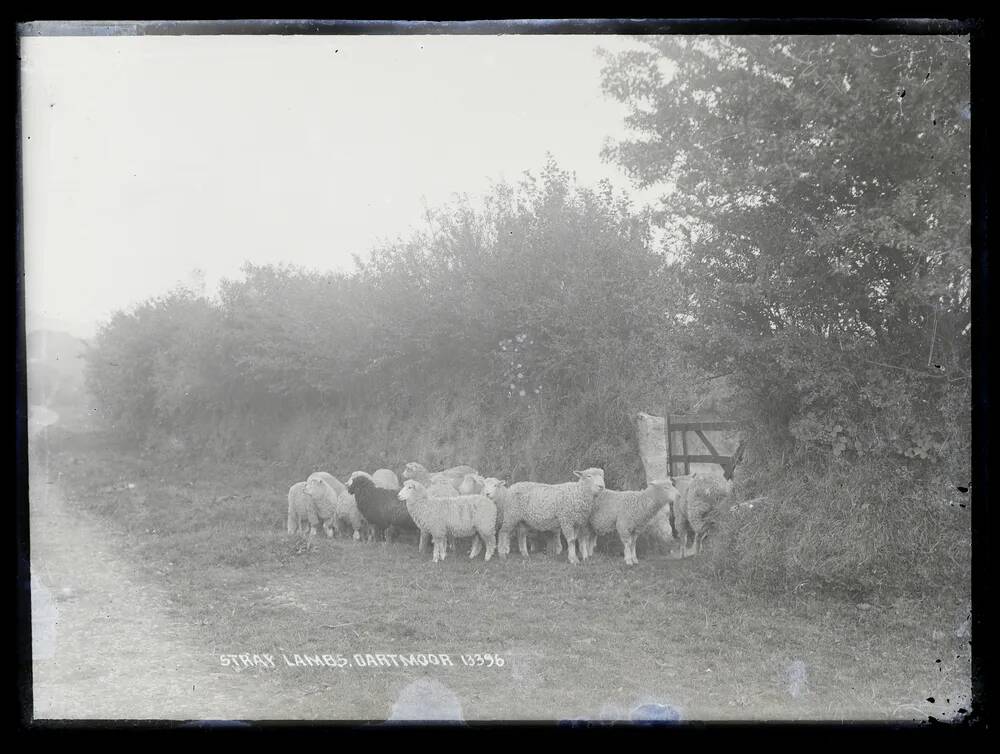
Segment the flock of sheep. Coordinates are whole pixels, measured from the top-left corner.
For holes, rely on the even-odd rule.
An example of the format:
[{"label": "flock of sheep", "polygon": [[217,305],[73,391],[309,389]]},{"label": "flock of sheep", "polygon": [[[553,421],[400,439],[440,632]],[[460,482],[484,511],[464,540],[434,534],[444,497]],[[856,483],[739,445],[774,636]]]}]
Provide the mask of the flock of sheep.
[{"label": "flock of sheep", "polygon": [[528,556],[528,535],[549,532],[558,555],[565,537],[569,562],[575,564],[594,554],[598,535],[616,533],[623,544],[625,564],[636,565],[636,539],[643,530],[664,542],[683,538],[681,557],[699,552],[704,538],[732,493],[731,470],[723,477],[696,474],[653,480],[641,491],[606,490],[603,470],[597,467],[573,472],[575,480],[559,484],[520,482],[508,486],[504,480],[482,476],[470,466],[457,466],[433,473],[417,462],[406,464],[402,486],[393,471],[382,468],[371,474],[355,470],[345,484],[327,472],[316,472],[289,488],[287,533],[316,535],[320,523],[329,537],[353,531],[353,539],[371,541],[380,535],[388,542],[397,530],[419,531],[418,551],[423,553],[430,537],[434,563],[445,558],[457,538],[474,537],[469,558],[484,550],[487,562],[496,551],[504,559],[510,552],[510,536],[516,533],[520,555]]}]

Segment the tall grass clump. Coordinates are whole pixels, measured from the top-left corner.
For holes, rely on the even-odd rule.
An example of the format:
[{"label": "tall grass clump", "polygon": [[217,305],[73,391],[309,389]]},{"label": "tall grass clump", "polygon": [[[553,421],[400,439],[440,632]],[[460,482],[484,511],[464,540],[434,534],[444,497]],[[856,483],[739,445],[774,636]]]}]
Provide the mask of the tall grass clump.
[{"label": "tall grass clump", "polygon": [[758,466],[737,484],[738,496],[744,499],[765,495],[766,500],[735,516],[724,511],[715,542],[710,549],[710,565],[718,576],[761,591],[820,590],[863,600],[894,593],[908,594],[949,589],[967,592],[970,587],[970,519],[967,499],[955,487],[922,471],[882,458],[861,459],[850,462],[814,453],[802,453]]}]

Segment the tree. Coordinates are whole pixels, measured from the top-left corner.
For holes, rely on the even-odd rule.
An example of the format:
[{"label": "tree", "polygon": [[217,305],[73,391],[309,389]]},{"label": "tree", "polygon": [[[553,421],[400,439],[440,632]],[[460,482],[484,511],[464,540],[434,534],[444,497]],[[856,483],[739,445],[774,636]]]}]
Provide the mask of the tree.
[{"label": "tree", "polygon": [[951,37],[829,37],[643,37],[645,49],[608,56],[603,76],[604,91],[631,107],[627,123],[635,135],[607,147],[606,157],[620,163],[640,186],[665,185],[660,221],[683,262],[690,352],[706,370],[732,373],[759,415],[803,441],[841,451],[882,449],[923,457],[968,444],[970,219],[969,180],[969,61],[967,40]]}]

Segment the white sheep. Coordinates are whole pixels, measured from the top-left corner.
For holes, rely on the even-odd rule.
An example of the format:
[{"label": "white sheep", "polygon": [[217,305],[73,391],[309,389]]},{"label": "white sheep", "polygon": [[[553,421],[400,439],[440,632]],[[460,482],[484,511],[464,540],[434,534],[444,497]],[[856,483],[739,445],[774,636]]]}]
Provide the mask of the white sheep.
[{"label": "white sheep", "polygon": [[604,473],[601,468],[589,468],[583,471],[573,471],[578,481],[552,485],[532,482],[517,483],[508,488],[509,494],[498,539],[498,551],[503,559],[510,552],[510,532],[522,522],[535,530],[561,532],[567,541],[568,559],[573,565],[578,563],[576,542],[578,535],[588,534],[589,520],[596,496],[605,488]]},{"label": "white sheep", "polygon": [[346,485],[338,480],[335,476],[327,472],[321,471],[312,473],[309,478],[316,477],[320,478],[327,482],[338,496],[342,494],[346,493]]},{"label": "white sheep", "polygon": [[[319,521],[312,504],[311,500],[305,493],[306,481],[294,483],[288,491],[287,533],[292,534],[304,533],[308,531],[311,535],[315,533],[315,528]],[[304,521],[308,521],[309,527],[307,530]]]},{"label": "white sheep", "polygon": [[[497,508],[496,527],[498,532],[504,521],[505,511],[509,503],[511,492],[504,481],[491,476],[484,479],[483,493],[494,502]],[[519,551],[523,557],[528,555],[527,544],[527,526],[523,524],[518,524],[517,529]],[[478,554],[479,541],[473,542],[472,555]]]},{"label": "white sheep", "polygon": [[416,480],[426,487],[431,495],[439,497],[454,496],[460,494],[458,486],[449,481],[450,477],[442,474],[431,474],[427,469],[417,462],[406,463],[403,473],[403,480]]},{"label": "white sheep", "polygon": [[478,474],[479,471],[468,465],[458,465],[433,474],[436,477],[442,478],[457,487],[462,483],[462,481],[467,474]]},{"label": "white sheep", "polygon": [[[407,480],[398,496],[405,504],[410,515],[421,530],[429,532],[433,540],[433,563],[446,558],[446,543],[448,534],[455,537],[476,536],[486,545],[485,561],[490,560],[497,546],[495,533],[497,510],[495,503],[484,495],[468,495],[440,498],[429,496],[426,487],[416,480]],[[475,550],[470,553],[470,558],[475,557]]]},{"label": "white sheep", "polygon": [[[429,497],[436,498],[450,498],[457,497],[461,494],[453,485],[446,481],[440,480],[424,485]],[[421,528],[420,538],[418,544],[418,552],[424,552],[430,532]],[[452,535],[448,535],[446,542],[446,549],[454,549],[454,543]]]},{"label": "white sheep", "polygon": [[431,473],[421,464],[417,462],[411,462],[406,465],[403,474],[403,480],[414,479],[426,486],[438,482],[450,484],[457,489],[461,484],[467,474],[479,474],[476,470],[469,466],[464,465],[452,467],[443,471]]},{"label": "white sheep", "polygon": [[[345,486],[326,472],[316,472],[309,477],[307,481],[317,479],[326,483],[334,493],[334,510],[332,524],[338,532],[342,531],[341,527],[346,524],[353,532],[353,539],[358,540],[362,539],[362,532],[367,532],[368,524],[358,509],[354,496],[349,494]],[[338,491],[337,486],[342,487],[342,491]],[[330,479],[337,484],[331,484]]]},{"label": "white sheep", "polygon": [[389,469],[385,468],[381,468],[373,472],[371,476],[376,486],[388,490],[397,491],[401,488],[397,475]]},{"label": "white sheep", "polygon": [[651,481],[644,491],[623,491],[603,490],[597,497],[590,518],[590,536],[583,541],[585,551],[584,558],[593,554],[598,535],[617,531],[624,548],[625,565],[634,565],[638,563],[635,547],[638,534],[649,522],[655,514],[666,507],[674,505],[680,494],[670,478]]},{"label": "white sheep", "polygon": [[426,486],[430,484],[432,475],[423,465],[417,462],[408,462],[404,468],[402,475],[404,481],[413,479],[420,482]]},{"label": "white sheep", "polygon": [[309,521],[308,534],[313,537],[316,533],[316,526],[322,521],[323,527],[329,537],[333,536],[332,530],[335,502],[335,493],[325,482],[319,479],[296,483],[289,488],[288,502],[287,530],[289,534],[306,533],[307,529],[304,522]]},{"label": "white sheep", "polygon": [[[677,508],[688,486],[698,473],[694,473],[686,475],[677,475],[670,477],[678,492],[678,501],[672,505],[663,507],[650,519],[643,532],[672,549],[679,537],[676,519]],[[673,557],[681,557],[677,555]]]},{"label": "white sheep", "polygon": [[484,486],[484,478],[478,474],[474,473],[468,473],[463,478],[458,488],[459,493],[463,495],[472,494],[482,494]]},{"label": "white sheep", "polygon": [[313,474],[306,480],[304,492],[310,499],[317,516],[323,523],[323,527],[328,537],[333,537],[337,517],[339,496],[335,489],[320,475]]},{"label": "white sheep", "polygon": [[[425,486],[430,497],[440,498],[447,497],[455,497],[461,494],[456,486],[452,484],[448,475],[442,473],[432,474],[421,464],[416,462],[408,462],[405,467],[403,473],[404,480],[416,480]],[[422,529],[418,545],[418,552],[423,552],[430,534]],[[454,548],[453,539],[449,537],[446,546],[449,550]]]},{"label": "white sheep", "polygon": [[682,487],[679,483],[680,496],[674,508],[674,526],[677,534],[683,536],[681,558],[700,553],[706,536],[716,524],[719,514],[728,507],[732,492],[732,478],[713,475],[692,474]]},{"label": "white sheep", "polygon": [[[483,478],[483,493],[496,502],[498,508],[497,527],[499,531],[503,521],[503,512],[511,493],[505,481],[492,477]],[[531,550],[531,546],[536,544],[533,538],[533,533],[525,523],[517,524],[518,549],[522,557],[528,557]],[[550,532],[555,554],[562,554],[562,539],[559,531]],[[520,490],[525,489],[536,483],[528,482],[522,482],[513,486]],[[472,547],[478,553],[479,542],[475,542]]]}]

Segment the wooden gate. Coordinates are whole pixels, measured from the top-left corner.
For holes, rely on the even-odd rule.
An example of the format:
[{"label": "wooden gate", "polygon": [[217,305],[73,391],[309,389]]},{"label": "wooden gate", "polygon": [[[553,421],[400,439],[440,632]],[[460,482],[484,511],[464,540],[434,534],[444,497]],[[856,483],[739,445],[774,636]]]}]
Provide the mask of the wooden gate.
[{"label": "wooden gate", "polygon": [[[691,474],[690,465],[694,463],[717,464],[721,466],[727,479],[731,476],[734,466],[742,458],[743,446],[742,440],[733,455],[721,455],[705,433],[723,431],[735,432],[742,428],[741,422],[693,415],[671,415],[667,413],[665,428],[669,474],[673,476]],[[694,446],[694,442],[689,443],[689,438],[693,434],[707,452],[689,453],[689,445]]]}]

